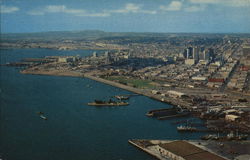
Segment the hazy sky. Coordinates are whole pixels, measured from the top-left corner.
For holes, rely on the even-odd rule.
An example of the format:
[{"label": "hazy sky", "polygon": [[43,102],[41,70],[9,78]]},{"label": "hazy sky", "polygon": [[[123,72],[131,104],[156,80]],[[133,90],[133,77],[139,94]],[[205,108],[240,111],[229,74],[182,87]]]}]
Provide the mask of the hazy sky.
[{"label": "hazy sky", "polygon": [[250,0],[0,0],[1,8],[1,32],[30,32],[72,30],[82,30],[91,29],[115,32],[246,32],[250,33]]}]

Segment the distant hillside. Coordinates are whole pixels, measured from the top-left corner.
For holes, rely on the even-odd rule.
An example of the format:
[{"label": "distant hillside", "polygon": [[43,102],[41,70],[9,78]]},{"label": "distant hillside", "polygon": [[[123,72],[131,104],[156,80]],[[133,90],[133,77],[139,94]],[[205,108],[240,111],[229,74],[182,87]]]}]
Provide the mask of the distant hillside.
[{"label": "distant hillside", "polygon": [[47,32],[25,33],[5,33],[1,34],[1,40],[3,41],[20,40],[61,40],[65,39],[80,40],[97,40],[95,39],[104,40],[129,39],[130,38],[134,39],[137,38],[141,39],[154,38],[161,38],[182,37],[191,37],[189,36],[196,37],[221,37],[226,35],[237,36],[245,36],[249,37],[250,35],[250,34],[224,34],[196,33],[154,33],[148,32],[144,33],[140,32],[106,32],[98,30],[85,30],[83,31],[53,31]]},{"label": "distant hillside", "polygon": [[38,39],[42,40],[46,39],[49,40],[68,39],[83,39],[81,38],[88,39],[95,39],[95,38],[107,36],[107,33],[102,31],[94,30],[87,30],[85,31],[55,31],[45,32],[27,33],[7,33],[1,34],[1,39],[4,40],[8,40],[13,39],[11,40],[26,39],[26,40],[30,39],[35,40],[33,39],[40,40]]},{"label": "distant hillside", "polygon": [[124,32],[107,32],[96,30],[86,30],[84,31],[54,31],[46,32],[26,33],[7,33],[1,34],[1,39],[4,40],[10,39],[14,40],[23,39],[68,39],[101,39],[99,38],[108,39],[112,39],[112,37],[115,39],[125,37],[162,37],[170,34],[162,33],[144,33]]}]

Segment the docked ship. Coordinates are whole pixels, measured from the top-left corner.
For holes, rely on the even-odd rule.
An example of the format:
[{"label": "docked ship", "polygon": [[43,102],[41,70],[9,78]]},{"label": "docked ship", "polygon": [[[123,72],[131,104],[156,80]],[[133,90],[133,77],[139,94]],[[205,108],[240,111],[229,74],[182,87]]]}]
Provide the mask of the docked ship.
[{"label": "docked ship", "polygon": [[177,127],[178,132],[179,131],[187,131],[192,132],[197,130],[197,128],[188,126],[181,126],[183,125]]},{"label": "docked ship", "polygon": [[226,139],[229,140],[247,140],[248,136],[246,133],[246,135],[242,134],[237,134],[239,133],[235,134],[233,133],[235,132],[230,132],[232,133],[227,134]]},{"label": "docked ship", "polygon": [[128,100],[129,98],[129,96],[118,95],[114,97],[117,98],[119,100]]},{"label": "docked ship", "polygon": [[160,109],[152,110],[147,112],[146,115],[150,117],[155,117],[160,120],[163,120],[175,117],[179,117],[186,116],[190,114],[188,111],[184,111],[181,107],[177,106],[177,107],[168,108]]},{"label": "docked ship", "polygon": [[129,103],[121,101],[117,102],[110,99],[111,100],[107,101],[96,100],[93,102],[87,104],[90,106],[125,106],[129,105]]},{"label": "docked ship", "polygon": [[221,136],[213,134],[209,134],[201,137],[202,140],[246,140],[248,139],[248,135],[246,134],[240,134],[236,135],[231,132],[232,133],[230,133],[225,136]]},{"label": "docked ship", "polygon": [[176,109],[174,108],[163,108],[165,109],[160,109],[152,110],[147,112],[146,115],[150,117],[158,117],[172,114],[176,114]]},{"label": "docked ship", "polygon": [[219,136],[215,134],[207,134],[209,135],[202,136],[201,139],[202,140],[219,140]]}]

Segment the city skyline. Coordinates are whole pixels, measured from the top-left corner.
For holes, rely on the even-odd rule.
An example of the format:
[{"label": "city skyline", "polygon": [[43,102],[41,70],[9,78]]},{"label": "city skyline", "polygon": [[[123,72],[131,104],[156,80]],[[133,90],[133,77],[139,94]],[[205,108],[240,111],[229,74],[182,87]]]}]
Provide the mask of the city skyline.
[{"label": "city skyline", "polygon": [[140,0],[128,1],[113,1],[101,0],[97,1],[83,0],[66,1],[66,0],[37,1],[25,0],[27,1],[15,0],[0,0],[1,8],[1,33],[8,33],[36,32],[57,31],[92,30],[101,30],[109,32],[178,32],[215,33],[250,33],[250,22],[247,17],[250,13],[250,0],[171,0],[165,1],[161,0],[151,1],[152,0],[144,1]]}]

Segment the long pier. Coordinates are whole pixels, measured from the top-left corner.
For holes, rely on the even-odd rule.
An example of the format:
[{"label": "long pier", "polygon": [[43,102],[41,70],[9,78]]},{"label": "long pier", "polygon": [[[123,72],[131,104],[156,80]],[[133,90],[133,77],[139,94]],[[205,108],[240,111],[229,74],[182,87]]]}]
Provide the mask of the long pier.
[{"label": "long pier", "polygon": [[101,78],[94,76],[93,76],[89,74],[84,74],[84,77],[100,82],[116,87],[121,88],[128,91],[135,93],[138,95],[142,95],[158,101],[169,104],[175,106],[180,106],[184,108],[187,108],[191,106],[187,103],[181,102],[169,97],[170,98],[166,97],[165,96],[164,101],[161,96],[152,94],[152,93],[146,90],[142,89],[140,89],[129,86],[115,82]]}]

